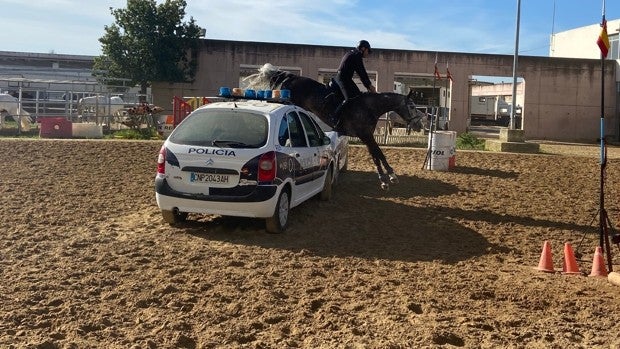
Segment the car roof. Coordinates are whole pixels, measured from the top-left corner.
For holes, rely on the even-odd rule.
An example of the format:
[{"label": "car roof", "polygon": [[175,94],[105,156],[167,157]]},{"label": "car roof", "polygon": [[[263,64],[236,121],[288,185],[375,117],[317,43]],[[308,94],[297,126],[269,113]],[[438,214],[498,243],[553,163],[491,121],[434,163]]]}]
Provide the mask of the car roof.
[{"label": "car roof", "polygon": [[209,103],[204,105],[197,109],[241,109],[263,113],[270,113],[275,111],[281,108],[292,107],[294,108],[294,106],[289,104],[277,103],[258,100],[234,100],[226,101]]}]

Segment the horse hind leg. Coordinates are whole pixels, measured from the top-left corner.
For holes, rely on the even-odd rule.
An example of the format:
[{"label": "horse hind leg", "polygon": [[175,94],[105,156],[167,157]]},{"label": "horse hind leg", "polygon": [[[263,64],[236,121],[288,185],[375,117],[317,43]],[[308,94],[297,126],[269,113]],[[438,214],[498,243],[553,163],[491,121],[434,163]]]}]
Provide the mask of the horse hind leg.
[{"label": "horse hind leg", "polygon": [[27,132],[29,132],[31,127],[31,123],[30,118],[31,117],[22,115],[21,118],[20,123],[21,121],[21,127],[22,131]]}]

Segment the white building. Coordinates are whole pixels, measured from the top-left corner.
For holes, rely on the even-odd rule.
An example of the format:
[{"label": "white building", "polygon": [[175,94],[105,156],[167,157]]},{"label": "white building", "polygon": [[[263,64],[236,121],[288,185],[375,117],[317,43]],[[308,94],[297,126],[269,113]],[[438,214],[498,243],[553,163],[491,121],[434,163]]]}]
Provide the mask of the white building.
[{"label": "white building", "polygon": [[[597,44],[598,37],[601,31],[600,23],[556,33],[550,36],[550,57],[579,58],[600,59],[600,50]],[[611,46],[607,59],[620,60],[620,47],[619,43],[620,25],[620,19],[607,21],[607,27],[608,35]]]}]

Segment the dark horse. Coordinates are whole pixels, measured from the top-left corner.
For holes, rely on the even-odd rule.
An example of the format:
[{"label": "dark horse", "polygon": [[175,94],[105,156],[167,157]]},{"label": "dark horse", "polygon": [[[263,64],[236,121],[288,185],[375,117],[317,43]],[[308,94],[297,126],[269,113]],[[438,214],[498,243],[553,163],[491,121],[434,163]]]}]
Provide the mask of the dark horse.
[{"label": "dark horse", "polygon": [[[408,130],[420,131],[426,115],[418,110],[412,100],[410,92],[407,96],[395,93],[364,93],[348,101],[341,107],[338,113],[341,120],[339,128],[345,131],[346,135],[358,137],[366,146],[377,168],[382,189],[389,190],[389,183],[397,183],[398,181],[393,169],[388,163],[382,151],[374,138],[374,133],[379,117],[387,112],[394,111],[406,121]],[[270,64],[265,64],[258,73],[245,78],[249,83],[249,87],[257,89],[285,89],[290,90],[291,102],[303,108],[312,112],[333,129],[334,126],[330,116],[341,103],[341,97],[331,88],[310,78],[295,75],[289,72],[279,70]]]}]

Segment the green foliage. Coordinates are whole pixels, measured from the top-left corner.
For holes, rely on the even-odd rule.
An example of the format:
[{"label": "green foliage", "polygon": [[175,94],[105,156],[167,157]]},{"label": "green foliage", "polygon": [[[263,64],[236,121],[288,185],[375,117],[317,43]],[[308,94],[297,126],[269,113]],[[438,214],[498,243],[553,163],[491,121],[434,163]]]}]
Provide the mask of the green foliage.
[{"label": "green foliage", "polygon": [[474,134],[468,133],[463,133],[458,136],[456,140],[456,145],[457,149],[476,150],[484,150],[485,140],[477,138]]},{"label": "green foliage", "polygon": [[119,9],[109,8],[115,19],[115,23],[104,27],[105,33],[100,39],[103,55],[95,58],[94,65],[95,75],[109,84],[119,79],[126,78],[131,79],[132,85],[140,84],[142,93],[146,93],[147,86],[153,81],[184,82],[192,81],[195,75],[197,64],[197,57],[202,29],[197,25],[191,16],[189,22],[184,22],[186,4],[186,0],[166,0],[158,5],[155,0],[127,0],[127,7]]},{"label": "green foliage", "polygon": [[144,140],[157,139],[161,139],[161,138],[155,129],[151,128],[145,128],[143,129],[129,129],[116,131],[108,136],[106,138],[123,139],[137,139]]}]

